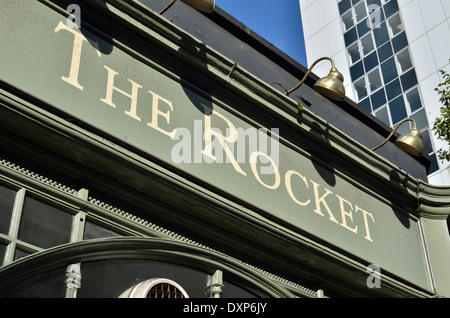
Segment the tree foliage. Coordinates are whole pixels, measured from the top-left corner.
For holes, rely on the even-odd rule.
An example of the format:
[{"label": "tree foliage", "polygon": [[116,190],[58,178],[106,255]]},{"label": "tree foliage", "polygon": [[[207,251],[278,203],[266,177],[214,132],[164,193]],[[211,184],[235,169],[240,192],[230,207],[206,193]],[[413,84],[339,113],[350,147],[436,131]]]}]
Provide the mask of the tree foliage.
[{"label": "tree foliage", "polygon": [[[440,70],[443,77],[443,82],[439,84],[435,89],[440,95],[440,101],[442,105],[440,109],[440,117],[436,118],[433,129],[436,133],[438,139],[446,141],[448,146],[450,144],[450,74],[443,70]],[[439,149],[437,152],[439,160],[445,160],[450,161],[450,148],[445,149]]]}]

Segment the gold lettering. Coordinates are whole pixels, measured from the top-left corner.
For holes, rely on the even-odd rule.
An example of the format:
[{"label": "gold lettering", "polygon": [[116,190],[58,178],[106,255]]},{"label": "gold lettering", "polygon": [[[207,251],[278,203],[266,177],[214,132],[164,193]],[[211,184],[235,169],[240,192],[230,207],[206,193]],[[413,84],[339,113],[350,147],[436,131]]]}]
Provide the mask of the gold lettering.
[{"label": "gold lettering", "polygon": [[[209,107],[202,105],[205,111],[204,122],[204,134],[205,146],[203,150],[201,140],[197,152],[216,161],[217,150],[224,150],[228,160],[237,172],[245,176],[248,176],[239,165],[230,146],[237,143],[238,149],[244,148],[246,135],[250,140],[256,140],[255,130],[250,129],[246,131],[240,128],[241,135],[231,121],[222,114]],[[328,197],[334,193],[325,187],[321,194],[320,185],[309,179],[313,186],[315,205],[314,212],[323,217],[325,211],[331,221],[356,234],[358,233],[358,225],[354,224],[354,214],[362,211],[365,231],[365,239],[373,243],[369,222],[375,223],[373,214],[362,209],[357,204],[353,207],[352,203],[338,195],[341,219],[341,223],[336,219],[327,202]],[[266,153],[251,148],[246,151],[251,152],[249,160],[251,169],[257,181],[266,188],[272,190],[278,189],[281,183],[281,176],[276,162]],[[81,33],[60,21],[54,30],[55,34],[62,30],[70,32],[73,36],[73,44],[69,76],[60,76],[62,80],[80,90],[84,89],[79,80],[81,60],[84,41],[89,42],[95,47],[97,55],[101,58],[98,43],[89,40]],[[106,97],[99,99],[104,103],[112,107],[117,108],[113,100],[114,91],[130,99],[130,107],[125,114],[140,122],[141,118],[137,115],[138,93],[142,86],[132,80],[128,79],[131,84],[131,94],[115,86],[115,79],[118,72],[104,65],[107,72]],[[176,134],[176,128],[169,132],[159,125],[162,117],[169,126],[171,122],[171,112],[175,111],[172,102],[149,90],[148,92],[152,95],[152,119],[146,125],[173,139]],[[285,175],[285,186],[290,197],[296,204],[305,207],[311,204],[311,200],[300,189],[311,191],[309,186],[308,179],[300,173],[294,170],[288,170]],[[262,172],[258,169],[258,160],[260,156],[265,157],[273,168],[273,177],[268,177],[271,181],[261,179]],[[217,129],[212,129],[212,119],[213,115],[223,120],[228,127],[229,136],[225,136]],[[302,186],[294,192],[292,179],[295,175],[299,178],[306,188]],[[212,136],[219,144],[214,155],[212,149]],[[182,158],[180,162],[186,162],[190,160],[191,153],[186,150],[186,156]],[[190,149],[190,143],[187,147],[183,144],[182,150]],[[166,111],[161,110],[162,104],[166,104]],[[245,155],[245,151],[241,151],[237,154]],[[248,146],[256,148],[255,143]],[[238,157],[242,163],[245,158]],[[240,134],[244,139],[239,140]]]},{"label": "gold lettering", "polygon": [[[213,135],[221,141],[222,148],[225,150],[225,153],[232,164],[235,170],[242,175],[247,176],[247,175],[238,164],[236,159],[233,154],[233,151],[228,147],[228,143],[236,143],[238,136],[237,131],[233,123],[224,116],[216,111],[211,110],[209,107],[203,105],[205,113],[204,119],[205,129],[205,149],[202,150],[202,154],[207,156],[216,161],[216,159],[212,152],[212,137]],[[230,136],[225,137],[211,128],[211,118],[213,114],[222,119],[228,124],[229,130],[231,132]]]},{"label": "gold lettering", "polygon": [[355,206],[355,212],[361,211],[362,213],[363,211],[363,216],[365,227],[366,234],[365,237],[366,240],[373,242],[372,237],[371,239],[370,231],[369,227],[368,220],[367,216],[371,216],[369,217],[371,218],[373,223],[375,223],[374,217],[373,217],[372,213],[366,211],[360,208],[356,205]]},{"label": "gold lettering", "polygon": [[104,65],[108,72],[108,76],[106,94],[105,98],[101,99],[101,101],[114,108],[116,107],[112,100],[114,90],[131,99],[130,110],[124,112],[129,116],[137,120],[137,121],[141,121],[141,118],[137,116],[136,112],[137,110],[137,103],[138,89],[143,87],[129,79],[128,80],[132,85],[132,90],[131,94],[126,93],[125,91],[121,90],[114,86],[114,77],[119,73]]},{"label": "gold lettering", "polygon": [[[68,31],[74,35],[73,49],[72,54],[71,64],[69,76],[67,77],[62,76],[61,79],[65,81],[78,89],[83,90],[83,86],[78,81],[81,58],[82,49],[83,45],[83,41],[87,41],[86,37],[81,33],[76,31],[60,21],[56,28],[55,28],[54,32],[59,32],[60,30],[64,30]],[[98,48],[98,43],[94,42],[90,42],[96,46],[97,55],[101,58],[101,54]]]},{"label": "gold lettering", "polygon": [[294,195],[292,189],[291,182],[291,178],[294,174],[298,176],[302,179],[308,189],[309,187],[306,178],[296,171],[292,170],[289,170],[285,175],[285,184],[288,192],[293,201],[299,205],[304,206],[306,206],[310,204],[311,200],[309,200],[309,199],[304,202],[299,201]]},{"label": "gold lettering", "polygon": [[314,187],[314,192],[316,204],[316,209],[315,207],[314,212],[322,216],[324,216],[324,215],[321,210],[321,203],[325,208],[329,216],[329,219],[333,222],[337,224],[339,224],[339,223],[334,216],[331,211],[325,199],[328,195],[333,193],[330,190],[326,189],[326,193],[320,197],[319,196],[319,185],[313,181],[311,180],[310,180]]},{"label": "gold lettering", "polygon": [[[257,151],[256,151],[251,154],[250,159],[251,168],[254,175],[258,182],[264,186],[269,189],[277,189],[279,186],[281,182],[281,178],[279,173],[278,168],[274,161],[267,154]],[[261,156],[259,155],[266,157],[270,162],[274,169],[275,180],[273,185],[268,185],[262,181],[259,175],[258,170],[256,166],[258,156]]]},{"label": "gold lettering", "polygon": [[170,111],[173,111],[173,107],[172,102],[166,99],[149,90],[149,93],[152,94],[153,99],[152,104],[152,120],[149,124],[148,122],[147,125],[164,134],[172,138],[174,137],[176,132],[175,129],[170,132],[167,131],[161,128],[158,124],[158,117],[161,116],[165,118],[167,123],[170,124],[170,113],[169,111],[165,112],[162,112],[159,108],[159,101],[161,101],[168,105],[170,109]]},{"label": "gold lettering", "polygon": [[[352,232],[357,233],[357,228],[359,227],[355,226],[354,228],[352,228],[347,225],[347,217],[349,218],[352,223],[353,221],[353,217],[352,212],[353,208],[351,203],[343,198],[337,195],[336,196],[339,200],[341,213],[342,221],[341,226],[342,226]],[[350,209],[350,211],[346,211],[345,208],[345,204],[349,205]]]}]

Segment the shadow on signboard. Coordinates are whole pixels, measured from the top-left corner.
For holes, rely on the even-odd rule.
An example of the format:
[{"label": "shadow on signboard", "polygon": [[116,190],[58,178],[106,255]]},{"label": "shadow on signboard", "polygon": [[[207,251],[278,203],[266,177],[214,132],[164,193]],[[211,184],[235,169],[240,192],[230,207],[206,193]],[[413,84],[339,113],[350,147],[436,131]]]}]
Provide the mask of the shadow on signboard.
[{"label": "shadow on signboard", "polygon": [[[400,209],[396,207],[394,203],[390,203],[394,214],[402,225],[406,228],[410,228],[410,226],[411,226],[409,217],[404,213],[398,211],[396,211]],[[403,178],[403,183],[399,181],[402,180],[399,175],[396,171],[392,170],[390,173],[390,183],[406,189],[407,187],[406,185],[407,179]]]},{"label": "shadow on signboard", "polygon": [[[327,162],[328,159],[332,160],[332,156],[328,156],[328,154],[322,155],[319,157],[313,153],[311,153],[312,158],[312,162],[316,170],[325,182],[330,186],[336,186],[336,181],[335,172],[331,162]],[[328,138],[329,130],[328,126],[324,128],[315,123],[311,125],[310,133],[319,138],[320,140],[328,145],[331,145]]]},{"label": "shadow on signboard", "polygon": [[[65,12],[66,20],[63,22],[70,27],[81,32],[85,37],[91,46],[103,54],[108,55],[113,51],[112,38],[108,33],[107,23],[103,18],[110,16],[108,7],[105,2],[95,2],[95,8],[93,9],[78,1],[75,4],[73,0],[51,0],[55,5],[61,8]],[[103,15],[99,15],[95,10],[101,11]],[[94,34],[96,31],[98,35]]]}]

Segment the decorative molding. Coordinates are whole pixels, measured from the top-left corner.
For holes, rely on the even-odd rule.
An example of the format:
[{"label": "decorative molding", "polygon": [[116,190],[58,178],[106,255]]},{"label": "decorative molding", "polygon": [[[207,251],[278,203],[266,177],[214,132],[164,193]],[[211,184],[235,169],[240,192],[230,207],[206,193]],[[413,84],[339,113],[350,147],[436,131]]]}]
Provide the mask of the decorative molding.
[{"label": "decorative molding", "polygon": [[[218,269],[240,277],[258,288],[270,297],[279,298],[291,298],[295,296],[285,288],[280,285],[280,279],[266,274],[241,262],[223,254],[187,243],[166,239],[154,238],[123,237],[119,238],[96,239],[62,245],[28,256],[0,269],[0,276],[2,283],[2,289],[28,278],[61,267],[65,267],[75,261],[81,263],[86,262],[109,259],[134,258],[163,261],[186,266],[207,272],[214,272]],[[287,285],[306,297],[314,297],[315,293],[292,283],[283,280],[283,284]]]}]

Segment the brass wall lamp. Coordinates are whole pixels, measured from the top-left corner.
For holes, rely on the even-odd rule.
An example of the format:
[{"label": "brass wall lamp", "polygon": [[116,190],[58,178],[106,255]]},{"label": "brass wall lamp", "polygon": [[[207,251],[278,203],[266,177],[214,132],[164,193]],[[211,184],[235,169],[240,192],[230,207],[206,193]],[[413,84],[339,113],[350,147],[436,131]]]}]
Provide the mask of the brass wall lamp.
[{"label": "brass wall lamp", "polygon": [[398,138],[395,143],[398,147],[408,153],[418,157],[423,156],[424,152],[423,136],[417,128],[416,123],[413,119],[406,119],[399,123],[389,136],[383,143],[376,147],[371,150],[373,151],[383,146],[395,133],[400,126],[405,122],[412,121],[414,125],[413,129],[408,133]]},{"label": "brass wall lamp", "polygon": [[[344,79],[343,75],[336,69],[334,61],[328,57],[322,57],[315,61],[310,67],[299,84],[295,87],[285,93],[285,95],[288,95],[300,87],[304,83],[314,67],[320,62],[324,60],[329,60],[332,65],[330,72],[327,76],[318,80],[314,85],[314,89],[323,95],[333,100],[342,101],[345,99],[345,88],[343,83]],[[406,152],[415,156],[423,156],[424,152],[423,136],[417,128],[416,123],[413,119],[406,119],[399,123],[386,140],[378,146],[372,149],[372,152],[386,144],[395,133],[401,125],[411,120],[414,124],[413,129],[408,133],[398,138],[395,143],[399,148]]]},{"label": "brass wall lamp", "polygon": [[[196,9],[203,12],[207,12],[210,13],[214,11],[215,4],[215,0],[182,0],[183,2]],[[168,5],[159,13],[162,14],[168,10],[177,0],[172,0]]]},{"label": "brass wall lamp", "polygon": [[299,84],[295,87],[285,93],[285,95],[289,95],[292,92],[300,87],[304,83],[314,67],[320,62],[324,60],[328,60],[332,63],[332,68],[327,76],[317,81],[314,86],[314,89],[323,95],[334,100],[341,101],[345,100],[345,90],[343,82],[344,78],[342,74],[336,69],[334,61],[328,57],[322,57],[315,61],[308,70],[303,78]]}]

